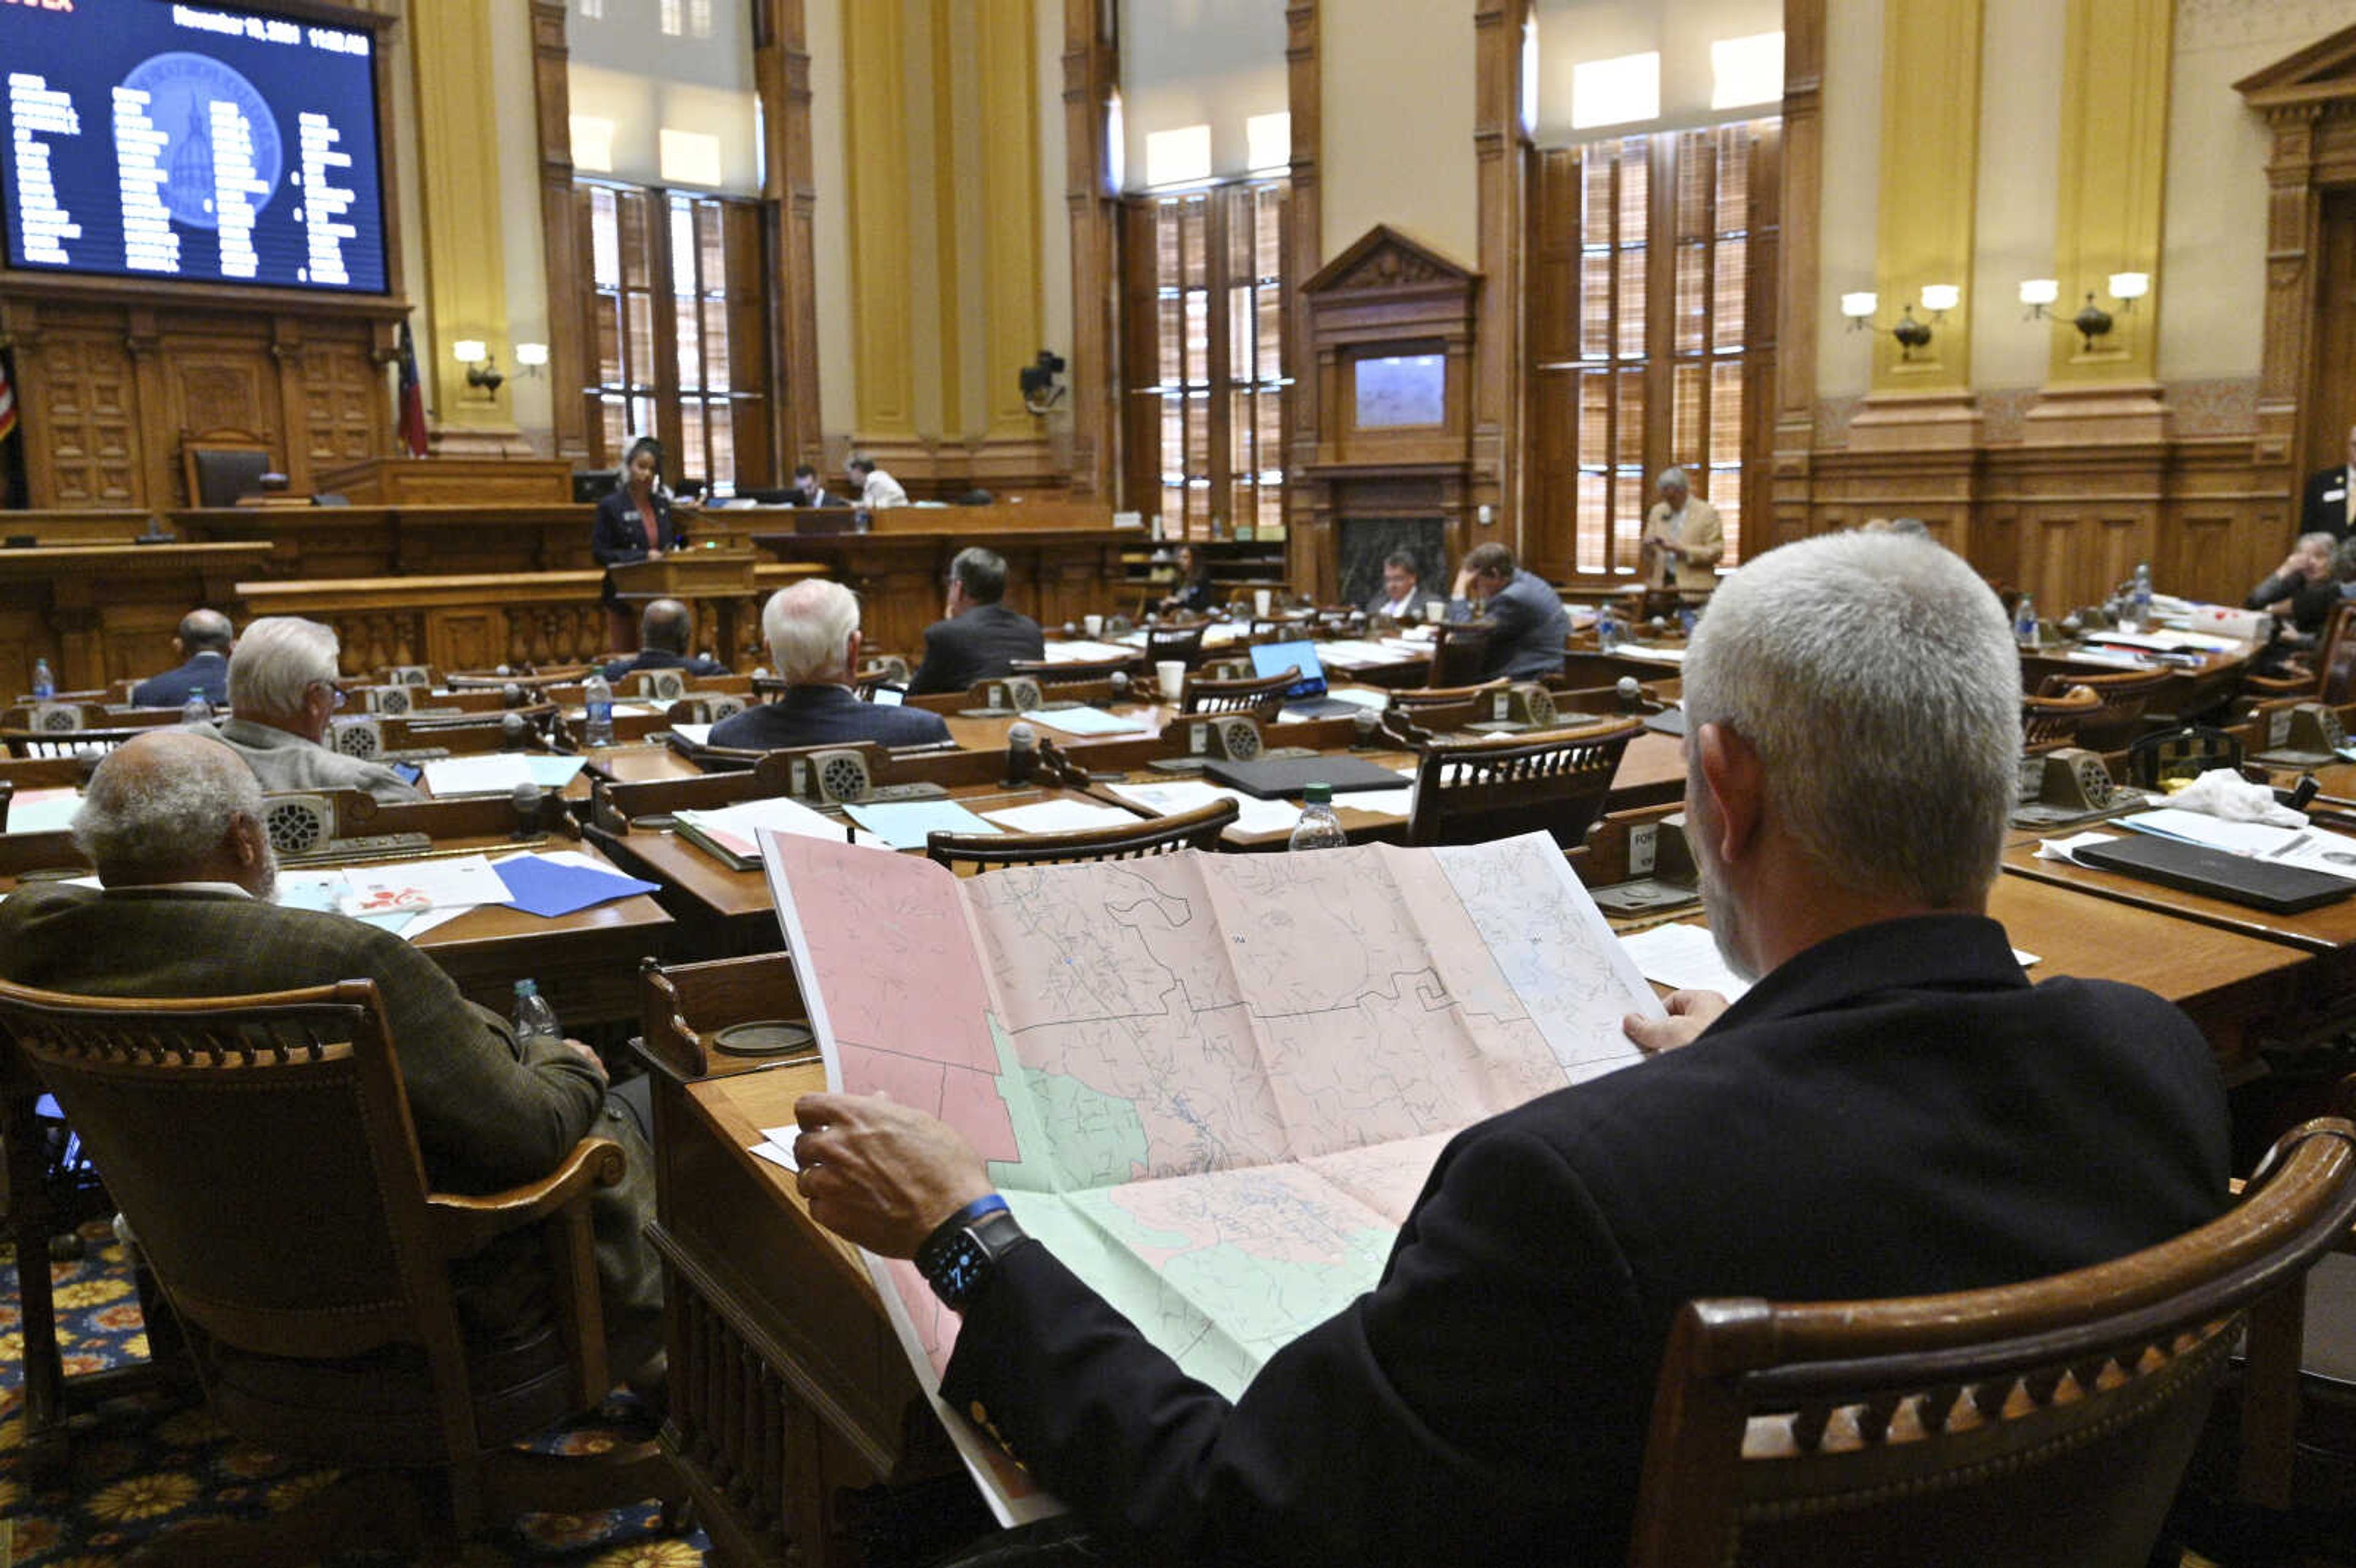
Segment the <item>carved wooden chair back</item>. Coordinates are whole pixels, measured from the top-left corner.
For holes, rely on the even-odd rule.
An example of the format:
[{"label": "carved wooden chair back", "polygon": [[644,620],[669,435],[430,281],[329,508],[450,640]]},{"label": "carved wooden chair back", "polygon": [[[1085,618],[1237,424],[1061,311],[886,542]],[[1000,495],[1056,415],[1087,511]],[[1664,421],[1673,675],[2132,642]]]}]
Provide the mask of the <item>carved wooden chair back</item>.
[{"label": "carved wooden chair back", "polygon": [[1422,747],[1406,837],[1410,845],[1433,845],[1482,842],[1531,831],[1546,831],[1565,849],[1577,848],[1602,809],[1622,755],[1644,726],[1637,719],[1619,718],[1565,729],[1517,735],[1510,741],[1434,741]]}]

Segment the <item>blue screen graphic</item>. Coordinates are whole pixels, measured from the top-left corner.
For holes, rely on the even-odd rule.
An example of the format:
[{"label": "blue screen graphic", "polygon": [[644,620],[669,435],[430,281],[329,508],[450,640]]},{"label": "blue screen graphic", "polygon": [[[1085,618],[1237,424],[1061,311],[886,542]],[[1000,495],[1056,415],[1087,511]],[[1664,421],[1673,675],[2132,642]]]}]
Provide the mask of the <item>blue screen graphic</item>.
[{"label": "blue screen graphic", "polygon": [[0,0],[0,197],[9,267],[17,270],[382,293],[386,287],[373,36],[365,28],[178,0]]}]

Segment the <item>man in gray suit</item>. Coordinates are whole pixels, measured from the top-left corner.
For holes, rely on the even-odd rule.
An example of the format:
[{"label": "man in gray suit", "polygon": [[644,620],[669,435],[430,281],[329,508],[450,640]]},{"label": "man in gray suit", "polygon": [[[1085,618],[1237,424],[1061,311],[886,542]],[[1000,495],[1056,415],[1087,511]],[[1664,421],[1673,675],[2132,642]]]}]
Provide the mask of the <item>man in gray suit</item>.
[{"label": "man in gray suit", "polygon": [[190,727],[227,745],[245,761],[264,791],[356,789],[391,803],[420,800],[422,795],[388,766],[339,753],[324,745],[333,716],[345,700],[337,686],[339,641],[331,627],[294,617],[271,617],[252,622],[230,659],[227,690],[233,717],[223,722]]},{"label": "man in gray suit", "polygon": [[1475,597],[1480,601],[1476,618],[1492,629],[1481,678],[1533,679],[1562,671],[1569,623],[1558,595],[1546,581],[1518,567],[1512,550],[1501,543],[1482,543],[1465,554],[1446,614],[1452,623],[1476,620]]},{"label": "man in gray suit", "polygon": [[[592,1199],[597,1264],[612,1363],[618,1373],[647,1361],[659,1346],[660,1275],[643,1230],[653,1215],[652,1160],[633,1107],[607,1093],[605,1070],[580,1041],[517,1040],[504,1019],[467,1001],[434,961],[394,934],[338,913],[281,907],[271,901],[277,867],[261,820],[262,795],[235,753],[192,726],[145,732],[103,759],[73,825],[77,842],[95,865],[103,889],[27,883],[0,903],[0,971],[16,983],[89,996],[156,997],[252,994],[366,977],[376,984],[390,1027],[428,1181],[438,1190],[483,1195],[542,1178],[589,1133],[621,1142],[629,1162],[623,1181]],[[492,1339],[545,1317],[546,1275],[539,1238],[529,1231],[503,1238],[452,1271],[462,1321],[475,1336]]]}]

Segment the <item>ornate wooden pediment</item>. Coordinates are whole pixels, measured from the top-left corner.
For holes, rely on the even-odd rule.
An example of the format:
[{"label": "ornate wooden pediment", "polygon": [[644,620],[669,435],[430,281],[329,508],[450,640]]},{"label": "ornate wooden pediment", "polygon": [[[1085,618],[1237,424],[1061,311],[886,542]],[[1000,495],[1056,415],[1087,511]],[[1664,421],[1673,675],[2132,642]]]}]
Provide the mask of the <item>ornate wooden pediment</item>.
[{"label": "ornate wooden pediment", "polygon": [[2250,107],[2272,118],[2280,113],[2356,114],[2356,25],[2343,28],[2233,83]]},{"label": "ornate wooden pediment", "polygon": [[1377,291],[1440,283],[1469,291],[1480,275],[1385,224],[1378,224],[1318,271],[1301,288],[1306,294]]}]

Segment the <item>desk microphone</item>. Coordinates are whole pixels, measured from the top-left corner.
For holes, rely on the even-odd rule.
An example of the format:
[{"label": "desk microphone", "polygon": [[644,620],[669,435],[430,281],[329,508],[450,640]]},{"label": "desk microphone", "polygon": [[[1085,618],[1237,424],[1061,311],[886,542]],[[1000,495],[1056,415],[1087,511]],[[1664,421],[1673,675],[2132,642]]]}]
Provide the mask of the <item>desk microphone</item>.
[{"label": "desk microphone", "polygon": [[1008,732],[1007,772],[1006,783],[1012,786],[1029,784],[1033,774],[1036,753],[1036,732],[1028,722],[1017,721],[1010,726]]},{"label": "desk microphone", "polygon": [[531,723],[520,713],[512,711],[502,715],[501,721],[502,750],[511,752],[523,750],[531,732]]},{"label": "desk microphone", "polygon": [[1351,715],[1355,732],[1355,744],[1362,749],[1375,745],[1380,722],[1377,713],[1371,709],[1360,708]]},{"label": "desk microphone", "polygon": [[1125,701],[1130,694],[1131,682],[1130,675],[1124,670],[1116,670],[1108,677],[1112,699],[1116,702]]},{"label": "desk microphone", "polygon": [[537,784],[530,781],[522,781],[514,785],[511,792],[511,799],[517,816],[517,827],[514,837],[519,840],[529,839],[537,832],[541,808],[542,792]]},{"label": "desk microphone", "polygon": [[1634,712],[1642,702],[1643,689],[1636,677],[1623,676],[1616,682],[1615,690],[1623,710]]},{"label": "desk microphone", "polygon": [[519,683],[510,681],[502,686],[501,694],[503,705],[509,708],[519,708],[524,705],[526,699],[525,691]]}]

